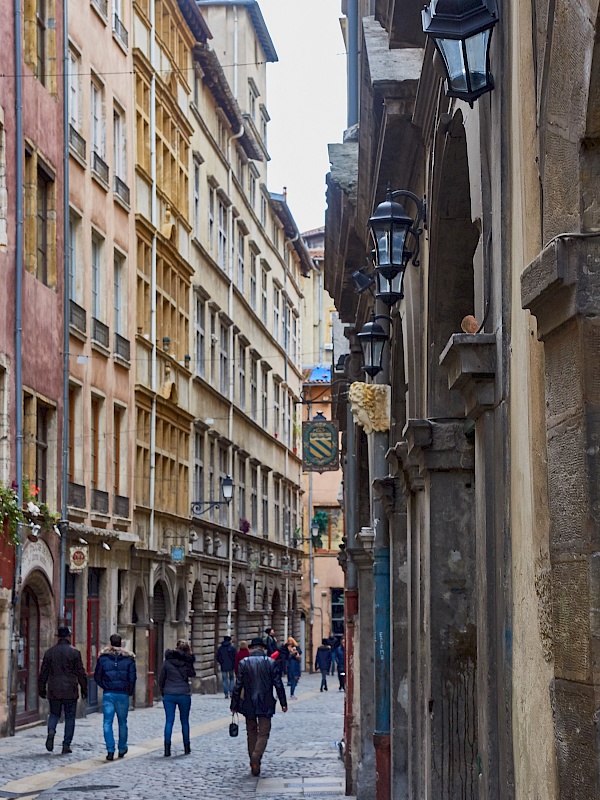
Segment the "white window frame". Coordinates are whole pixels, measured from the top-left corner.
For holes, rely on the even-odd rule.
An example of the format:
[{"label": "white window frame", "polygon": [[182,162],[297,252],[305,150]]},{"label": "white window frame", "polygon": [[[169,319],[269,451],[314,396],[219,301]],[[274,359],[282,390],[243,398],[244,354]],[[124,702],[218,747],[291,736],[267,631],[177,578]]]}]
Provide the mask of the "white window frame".
[{"label": "white window frame", "polygon": [[238,257],[237,284],[240,291],[244,294],[245,286],[245,236],[241,228],[238,226]]},{"label": "white window frame", "polygon": [[238,400],[240,409],[244,411],[246,406],[246,345],[242,340],[238,340]]},{"label": "white window frame", "polygon": [[218,208],[218,238],[217,261],[218,265],[224,270],[226,269],[227,249],[227,241],[228,211],[226,206],[222,199],[218,198],[217,206]]},{"label": "white window frame", "polygon": [[103,87],[96,80],[92,78],[91,85],[90,105],[91,123],[91,148],[100,158],[105,159],[106,152],[105,129],[105,124],[103,107],[104,103],[104,94]]},{"label": "white window frame", "polygon": [[92,233],[91,250],[92,254],[91,261],[91,306],[90,311],[91,317],[101,321],[102,278],[102,270],[103,240],[98,234]]},{"label": "white window frame", "polygon": [[114,147],[114,160],[113,169],[114,175],[126,184],[127,167],[126,156],[126,127],[124,111],[115,105],[113,109],[113,125]]},{"label": "white window frame", "polygon": [[124,255],[115,249],[113,258],[114,272],[113,282],[114,292],[114,313],[113,328],[116,333],[126,338],[127,326],[127,276],[126,261]]},{"label": "white window frame", "polygon": [[195,317],[194,321],[195,329],[195,364],[196,374],[205,378],[206,362],[206,304],[204,299],[196,292],[195,299]]}]

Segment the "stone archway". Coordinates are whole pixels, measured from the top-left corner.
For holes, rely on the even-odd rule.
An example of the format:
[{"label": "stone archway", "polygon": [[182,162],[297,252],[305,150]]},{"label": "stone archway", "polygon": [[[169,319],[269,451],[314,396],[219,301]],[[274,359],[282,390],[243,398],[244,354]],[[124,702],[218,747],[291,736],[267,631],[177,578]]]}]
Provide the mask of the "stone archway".
[{"label": "stone archway", "polygon": [[37,680],[44,652],[55,643],[55,615],[52,591],[44,574],[35,568],[27,577],[21,591],[20,618],[20,637],[21,645],[19,655],[17,704],[17,724],[20,725],[35,721],[39,718],[42,711],[37,688]]},{"label": "stone archway", "polygon": [[150,670],[148,642],[147,632],[149,627],[147,601],[142,587],[138,586],[134,595],[131,612],[131,626],[132,636],[131,647],[136,656],[136,664],[138,677],[134,698],[134,706],[142,707],[152,701],[148,695],[148,674]]},{"label": "stone archway", "polygon": [[171,619],[171,612],[168,589],[167,585],[161,579],[155,584],[153,596],[153,635],[154,651],[153,655],[154,677],[154,697],[160,697],[160,692],[158,686],[158,677],[164,658],[166,643],[166,629],[167,621]]},{"label": "stone archway", "polygon": [[239,644],[240,640],[244,640],[248,641],[251,637],[248,616],[248,603],[246,589],[243,584],[239,584],[236,591],[235,600],[235,616],[234,641],[235,646],[239,648]]},{"label": "stone archway", "polygon": [[215,613],[214,618],[215,622],[214,629],[213,652],[213,661],[214,673],[218,675],[220,672],[216,660],[216,654],[219,646],[227,632],[227,592],[224,584],[222,582],[218,584],[215,596],[215,603],[214,607]]},{"label": "stone archway", "polygon": [[284,628],[285,618],[280,591],[276,588],[273,593],[271,605],[272,617],[272,626],[275,631],[275,636],[277,639],[278,643],[282,643],[284,635]]}]

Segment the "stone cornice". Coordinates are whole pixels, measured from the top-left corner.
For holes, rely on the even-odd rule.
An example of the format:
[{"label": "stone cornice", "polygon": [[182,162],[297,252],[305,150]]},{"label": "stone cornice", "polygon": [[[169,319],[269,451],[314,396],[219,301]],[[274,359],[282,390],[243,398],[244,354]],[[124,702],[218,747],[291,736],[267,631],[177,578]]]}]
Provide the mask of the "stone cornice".
[{"label": "stone cornice", "polygon": [[455,471],[466,470],[470,471],[474,469],[474,453],[472,445],[466,439],[464,430],[465,420],[461,419],[440,420],[416,419],[408,421],[404,431],[408,447],[408,453],[418,465],[420,473],[426,471]]},{"label": "stone cornice", "polygon": [[475,420],[486,410],[492,409],[495,405],[495,383],[497,342],[494,334],[475,333],[477,334],[453,334],[447,344],[438,362],[448,370],[448,388],[460,391],[465,400],[467,417]]},{"label": "stone cornice", "polygon": [[600,312],[600,233],[580,234],[563,234],[552,240],[538,256],[524,271],[521,277],[521,289],[522,307],[530,310],[537,319],[538,327],[538,338],[543,341],[550,333],[575,316],[598,316]]}]

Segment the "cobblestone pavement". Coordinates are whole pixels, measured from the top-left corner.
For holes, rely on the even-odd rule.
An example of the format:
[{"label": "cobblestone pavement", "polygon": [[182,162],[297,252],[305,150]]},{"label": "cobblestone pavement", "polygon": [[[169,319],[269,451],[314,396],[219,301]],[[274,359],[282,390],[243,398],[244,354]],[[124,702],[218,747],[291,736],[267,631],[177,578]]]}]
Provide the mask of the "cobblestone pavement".
[{"label": "cobblestone pavement", "polygon": [[57,733],[54,753],[47,753],[44,746],[47,729],[41,726],[18,732],[14,738],[0,739],[0,798],[55,800],[163,800],[174,795],[182,800],[248,800],[253,797],[272,800],[306,797],[339,800],[344,797],[344,768],[338,754],[337,741],[342,738],[343,716],[343,693],[337,691],[333,677],[329,693],[318,693],[320,676],[304,675],[296,692],[298,700],[289,702],[289,712],[284,716],[278,707],[259,779],[250,776],[246,746],[245,725],[241,719],[239,738],[233,739],[228,736],[228,702],[220,695],[194,695],[192,705],[192,754],[184,757],[180,735],[173,738],[173,757],[164,759],[162,734],[165,717],[160,703],[152,709],[141,709],[129,713],[129,753],[124,759],[106,763],[102,729],[102,714],[94,714],[77,721],[72,755],[61,756],[62,724]]}]

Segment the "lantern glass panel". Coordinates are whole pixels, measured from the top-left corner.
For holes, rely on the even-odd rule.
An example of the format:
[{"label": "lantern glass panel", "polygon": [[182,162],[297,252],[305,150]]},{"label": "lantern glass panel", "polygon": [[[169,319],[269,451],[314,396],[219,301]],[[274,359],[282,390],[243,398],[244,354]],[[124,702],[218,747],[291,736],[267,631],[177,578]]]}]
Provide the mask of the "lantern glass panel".
[{"label": "lantern glass panel", "polygon": [[390,219],[382,222],[373,223],[373,234],[376,245],[376,261],[377,265],[382,266],[401,265],[403,262],[403,254],[406,237],[409,226],[400,224]]},{"label": "lantern glass panel", "polygon": [[377,287],[377,296],[387,304],[392,305],[403,297],[403,287],[404,269],[386,270],[376,269]]},{"label": "lantern glass panel", "polygon": [[450,39],[436,38],[436,42],[445,64],[449,78],[449,89],[460,92],[468,92],[467,75],[467,71],[464,58],[463,45],[462,41],[458,39]]},{"label": "lantern glass panel", "polygon": [[488,81],[487,72],[487,53],[492,29],[488,29],[474,35],[465,40],[465,47],[469,71],[470,85],[471,91],[476,91],[486,86]]}]

